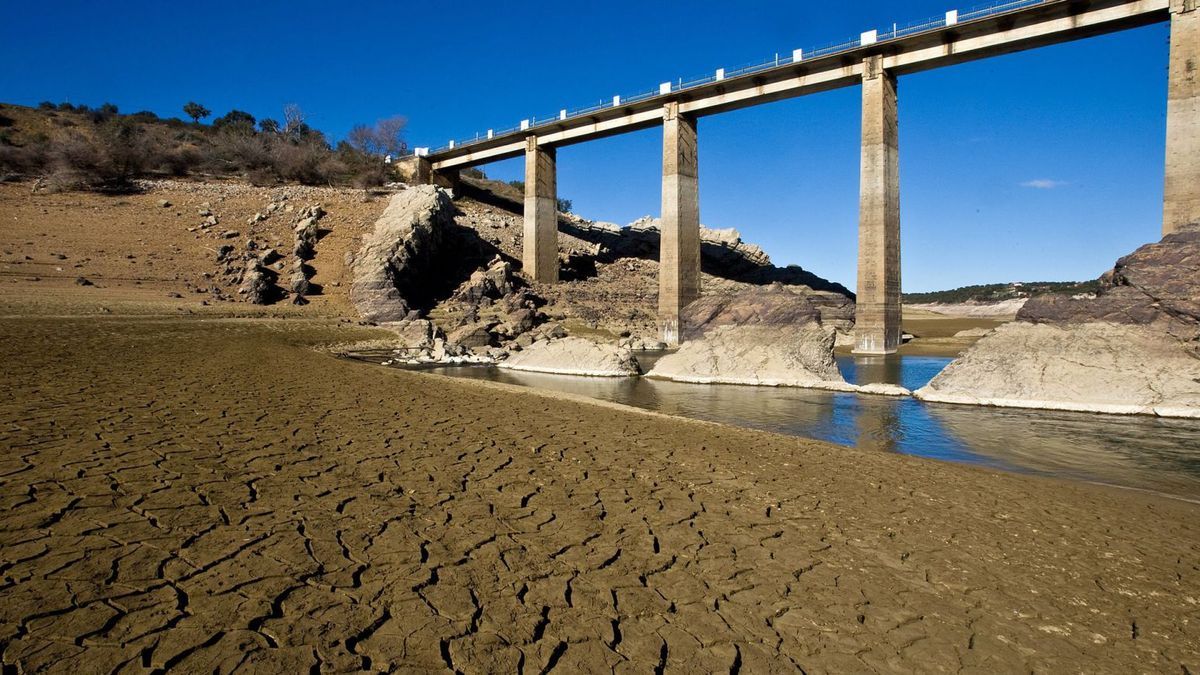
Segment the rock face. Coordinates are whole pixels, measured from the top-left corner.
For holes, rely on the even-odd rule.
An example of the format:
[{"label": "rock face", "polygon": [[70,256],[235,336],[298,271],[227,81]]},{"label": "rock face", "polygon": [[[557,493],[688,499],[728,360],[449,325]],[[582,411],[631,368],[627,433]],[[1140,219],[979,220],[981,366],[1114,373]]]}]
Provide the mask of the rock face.
[{"label": "rock face", "polygon": [[836,365],[833,354],[835,331],[813,320],[801,324],[785,325],[758,324],[754,325],[724,325],[709,330],[702,337],[685,342],[678,351],[659,360],[648,376],[687,382],[811,387],[848,389]]},{"label": "rock face", "polygon": [[512,355],[498,367],[505,369],[573,375],[608,377],[636,376],[640,373],[640,369],[630,350],[612,345],[603,345],[581,338],[568,337],[560,339],[536,342],[519,352]]},{"label": "rock face", "polygon": [[1101,277],[1101,287],[1095,298],[1075,298],[1051,295],[1035,297],[1028,302],[1017,316],[1018,320],[1036,323],[1077,323],[1097,321],[1128,325],[1154,326],[1187,342],[1194,353],[1198,353],[1200,336],[1200,223],[1165,237],[1159,242],[1143,246],[1133,253],[1118,260],[1114,268]]},{"label": "rock face", "polygon": [[688,382],[792,386],[848,389],[834,359],[835,329],[824,322],[852,326],[853,302],[842,294],[816,292],[804,287],[793,287],[774,284],[729,295],[702,297],[683,310],[684,342],[679,351],[659,360],[649,376]]},{"label": "rock face", "polygon": [[409,303],[412,291],[433,273],[431,265],[442,242],[443,230],[452,222],[453,208],[449,195],[443,190],[434,186],[415,186],[394,195],[385,211],[376,223],[373,233],[366,236],[362,247],[351,263],[354,278],[350,291],[350,299],[365,319],[378,322],[398,321],[404,319],[412,308]]},{"label": "rock face", "polygon": [[924,400],[990,405],[1200,418],[1200,230],[1194,226],[1143,247],[1118,261],[1114,269],[1101,278],[1101,287],[1095,297],[1038,296],[1030,300],[1017,316],[1019,321],[1003,326],[982,339],[916,395]]},{"label": "rock face", "polygon": [[854,301],[841,293],[817,291],[805,287],[786,286],[778,283],[729,295],[705,296],[689,304],[683,311],[681,319],[684,326],[683,340],[695,339],[716,327],[754,325],[795,326],[816,322],[846,332],[852,330],[854,317]]},{"label": "rock face", "polygon": [[1098,322],[1063,324],[1036,324],[1016,322],[1001,326],[974,346],[915,394],[924,401],[1130,414],[1200,417],[1200,361],[1178,341],[1151,327]]}]

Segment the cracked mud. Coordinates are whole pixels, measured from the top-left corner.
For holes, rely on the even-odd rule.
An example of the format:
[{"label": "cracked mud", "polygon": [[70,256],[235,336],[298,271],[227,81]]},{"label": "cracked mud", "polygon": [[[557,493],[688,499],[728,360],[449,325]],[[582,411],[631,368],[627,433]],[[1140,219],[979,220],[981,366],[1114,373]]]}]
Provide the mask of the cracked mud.
[{"label": "cracked mud", "polygon": [[1137,493],[1016,476],[633,412],[336,360],[307,347],[344,338],[346,329],[314,322],[7,318],[0,321],[5,386],[0,397],[0,656],[7,672],[341,672],[352,671],[565,672],[958,672],[1200,672],[1200,506]]}]

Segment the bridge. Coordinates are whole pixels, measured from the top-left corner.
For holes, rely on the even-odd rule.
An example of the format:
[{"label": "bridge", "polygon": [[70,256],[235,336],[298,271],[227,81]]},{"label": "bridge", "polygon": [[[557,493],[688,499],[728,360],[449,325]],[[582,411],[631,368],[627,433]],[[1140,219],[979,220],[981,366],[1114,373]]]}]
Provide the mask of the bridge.
[{"label": "bridge", "polygon": [[664,341],[677,344],[681,310],[700,295],[697,123],[699,117],[843,87],[862,86],[862,133],[855,353],[884,354],[895,352],[901,341],[900,219],[897,82],[901,76],[950,65],[1170,21],[1170,42],[1163,234],[1200,219],[1200,0],[1007,0],[969,11],[954,11],[924,22],[865,32],[856,39],[814,50],[800,50],[737,69],[719,69],[700,78],[661,83],[658,88],[579,109],[522,121],[512,129],[490,131],[434,149],[418,148],[412,160],[417,181],[454,183],[461,169],[515,157],[525,156],[524,269],[537,283],[557,283],[556,148],[656,126],[663,128],[663,147],[659,319]]}]

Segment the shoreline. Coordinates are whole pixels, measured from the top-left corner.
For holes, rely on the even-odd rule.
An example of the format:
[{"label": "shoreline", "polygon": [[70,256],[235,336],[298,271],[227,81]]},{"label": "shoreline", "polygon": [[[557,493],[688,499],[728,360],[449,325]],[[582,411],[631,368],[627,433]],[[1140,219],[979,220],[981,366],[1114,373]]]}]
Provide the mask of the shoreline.
[{"label": "shoreline", "polygon": [[[880,452],[849,445],[798,434],[792,434],[740,424],[670,413],[585,395],[523,384],[516,384],[442,374],[432,371],[441,366],[396,367],[384,365],[345,354],[321,351],[324,355],[357,363],[361,365],[399,371],[456,383],[513,394],[538,396],[549,399],[596,406],[621,412],[662,418],[678,422],[710,425],[730,430],[769,434],[830,445],[840,450],[870,453]],[[1200,497],[1193,497],[1147,488],[1089,479],[1050,475],[1017,467],[1006,469],[977,463],[935,458],[900,452],[900,457],[926,462],[964,467],[992,474],[1019,476],[1071,485],[1086,485],[1139,493],[1181,502],[1200,505]],[[794,387],[798,389],[812,389],[837,393],[861,393],[888,398],[904,398],[884,394],[803,387]],[[764,386],[723,383],[729,386]],[[1065,412],[1091,412],[1087,411],[1065,410]],[[482,368],[495,366],[477,365]],[[664,378],[648,378],[672,381]]]}]

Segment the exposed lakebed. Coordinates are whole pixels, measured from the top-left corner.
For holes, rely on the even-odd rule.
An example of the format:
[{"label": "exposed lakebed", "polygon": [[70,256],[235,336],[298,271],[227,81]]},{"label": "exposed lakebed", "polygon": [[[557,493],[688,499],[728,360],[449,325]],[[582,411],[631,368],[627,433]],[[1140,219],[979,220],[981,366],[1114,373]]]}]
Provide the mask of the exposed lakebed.
[{"label": "exposed lakebed", "polygon": [[[1154,491],[1194,500],[1200,499],[1200,421],[926,403],[913,399],[850,394],[800,388],[689,384],[643,378],[599,378],[507,371],[489,366],[426,367],[421,370],[456,377],[492,381],[576,394],[675,415],[824,440],[843,445],[979,465],[1004,470],[1047,475]],[[838,356],[838,365],[848,383],[887,382],[914,390],[923,386],[952,360],[945,357],[900,355],[885,357]],[[647,371],[661,354],[640,353],[638,359]],[[388,357],[358,356],[379,363]]]}]

